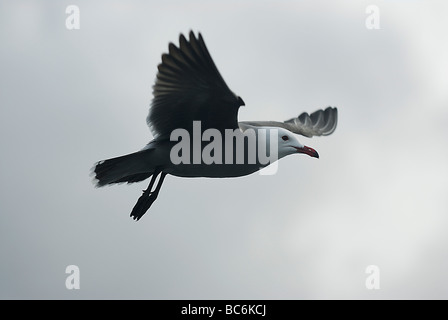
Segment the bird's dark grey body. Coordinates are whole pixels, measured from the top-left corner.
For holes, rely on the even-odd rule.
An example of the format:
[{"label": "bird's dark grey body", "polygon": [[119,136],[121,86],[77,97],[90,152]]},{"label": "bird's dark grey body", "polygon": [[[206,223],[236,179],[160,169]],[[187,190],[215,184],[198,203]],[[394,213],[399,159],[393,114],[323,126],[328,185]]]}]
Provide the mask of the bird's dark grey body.
[{"label": "bird's dark grey body", "polygon": [[[221,156],[218,163],[214,162],[209,164],[205,163],[203,157],[194,157],[194,147],[192,141],[189,145],[190,154],[187,163],[174,164],[171,160],[171,149],[179,142],[154,140],[148,144],[142,152],[147,152],[152,153],[151,164],[154,168],[158,167],[168,174],[179,177],[193,178],[195,177],[218,178],[227,178],[245,176],[253,173],[270,164],[271,163],[263,163],[258,156],[253,157],[255,161],[250,161],[248,141],[244,140],[243,148],[239,149],[236,143],[232,144],[232,154],[231,161],[226,161],[225,155],[226,153],[226,147],[224,143],[220,149]],[[211,142],[201,142],[200,148],[198,148],[199,154],[202,155],[205,147]],[[239,151],[242,151],[242,163],[238,161],[238,157]],[[195,162],[195,158],[199,160],[199,163]],[[257,146],[255,149],[257,154],[258,149]]]}]

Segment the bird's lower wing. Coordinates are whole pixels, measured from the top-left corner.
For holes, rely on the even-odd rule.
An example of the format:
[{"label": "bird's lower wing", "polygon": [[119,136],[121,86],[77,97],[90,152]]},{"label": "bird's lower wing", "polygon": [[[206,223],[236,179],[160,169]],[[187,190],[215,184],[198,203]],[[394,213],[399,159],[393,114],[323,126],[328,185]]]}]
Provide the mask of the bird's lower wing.
[{"label": "bird's lower wing", "polygon": [[314,112],[310,115],[305,112],[300,115],[296,118],[293,118],[284,122],[270,121],[259,121],[239,122],[239,126],[243,131],[247,125],[259,127],[261,126],[270,127],[279,127],[284,128],[294,133],[308,137],[319,136],[324,136],[332,134],[335,130],[337,126],[338,111],[336,107],[328,107],[324,110],[321,109]]}]

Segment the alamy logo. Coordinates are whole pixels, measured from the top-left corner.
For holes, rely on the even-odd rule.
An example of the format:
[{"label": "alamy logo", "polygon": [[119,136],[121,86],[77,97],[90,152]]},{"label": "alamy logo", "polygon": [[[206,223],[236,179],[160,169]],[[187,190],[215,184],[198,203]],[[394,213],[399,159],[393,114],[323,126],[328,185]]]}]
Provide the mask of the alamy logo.
[{"label": "alamy logo", "polygon": [[80,11],[78,6],[74,5],[70,5],[66,7],[66,14],[70,15],[66,18],[66,28],[69,30],[79,30],[80,28]]},{"label": "alamy logo", "polygon": [[380,29],[380,11],[378,6],[374,5],[370,5],[366,7],[366,14],[368,14],[365,21],[365,25],[368,30]]},{"label": "alamy logo", "polygon": [[70,275],[67,277],[65,282],[66,288],[70,290],[75,289],[80,289],[80,271],[78,266],[74,265],[70,265],[66,267],[65,273]]},{"label": "alamy logo", "polygon": [[377,290],[380,289],[380,270],[378,266],[374,265],[368,265],[365,270],[366,274],[369,274],[365,282],[366,288],[370,290],[375,289]]},{"label": "alamy logo", "polygon": [[239,129],[226,129],[223,135],[219,130],[210,128],[202,132],[200,121],[193,121],[193,127],[192,138],[186,129],[174,129],[170,136],[170,141],[179,142],[172,147],[170,154],[170,160],[174,165],[185,164],[258,164],[262,166],[266,166],[278,160],[278,130],[274,128],[257,128],[259,129],[248,128],[243,131]]}]

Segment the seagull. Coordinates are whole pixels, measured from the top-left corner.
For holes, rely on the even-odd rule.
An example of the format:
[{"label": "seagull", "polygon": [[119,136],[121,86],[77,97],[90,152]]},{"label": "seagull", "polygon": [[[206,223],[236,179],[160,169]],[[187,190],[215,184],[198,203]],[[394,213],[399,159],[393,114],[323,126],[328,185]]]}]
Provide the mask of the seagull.
[{"label": "seagull", "polygon": [[[245,176],[253,173],[288,155],[297,154],[305,154],[311,157],[319,158],[317,151],[300,143],[295,134],[308,137],[329,135],[335,131],[337,124],[337,108],[333,107],[318,110],[310,114],[304,112],[297,117],[283,122],[271,121],[252,121],[238,122],[238,109],[245,105],[244,100],[231,91],[220,74],[211,57],[201,34],[196,35],[191,30],[188,41],[182,33],[179,38],[179,47],[169,42],[169,52],[162,55],[162,61],[158,66],[158,71],[153,89],[153,98],[147,119],[147,123],[154,138],[141,150],[133,153],[97,162],[92,169],[96,187],[122,183],[135,183],[151,178],[148,187],[139,198],[130,215],[136,222],[144,215],[157,198],[166,175],[188,178],[198,177],[225,178]],[[247,160],[251,154],[262,149],[270,151],[270,155],[275,154],[275,159],[267,162],[261,161],[260,152],[251,162]],[[242,155],[238,161],[238,146],[229,146],[229,140],[233,142],[246,133],[252,133],[247,135],[243,149]],[[183,142],[184,150],[180,146],[182,133],[194,138]],[[255,147],[250,149],[248,136],[252,137]],[[227,137],[228,133],[230,137],[223,145],[220,141]],[[214,159],[206,161],[204,154]],[[186,150],[191,146],[194,151]]]}]

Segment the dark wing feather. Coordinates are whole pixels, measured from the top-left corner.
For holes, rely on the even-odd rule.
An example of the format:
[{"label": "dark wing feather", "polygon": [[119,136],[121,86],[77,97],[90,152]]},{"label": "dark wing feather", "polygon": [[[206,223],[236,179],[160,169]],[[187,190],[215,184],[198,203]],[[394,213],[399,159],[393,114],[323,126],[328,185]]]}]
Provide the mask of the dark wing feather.
[{"label": "dark wing feather", "polygon": [[181,33],[178,47],[171,43],[169,45],[169,54],[162,54],[162,62],[158,67],[158,72],[153,91],[154,96],[147,120],[148,125],[155,137],[168,137],[174,129],[182,128],[191,132],[193,121],[201,121],[202,130],[213,128],[220,130],[238,128],[237,114],[239,107],[245,103],[229,89],[215,65],[206,47],[201,34],[196,38],[193,32],[189,33],[189,42]]},{"label": "dark wing feather", "polygon": [[337,119],[338,115],[337,108],[333,107],[328,107],[324,110],[317,110],[310,115],[305,112],[300,115],[296,118],[293,118],[284,122],[268,121],[239,122],[243,125],[260,126],[282,127],[292,132],[308,137],[317,136],[324,136],[332,134],[335,130],[337,125]]}]

